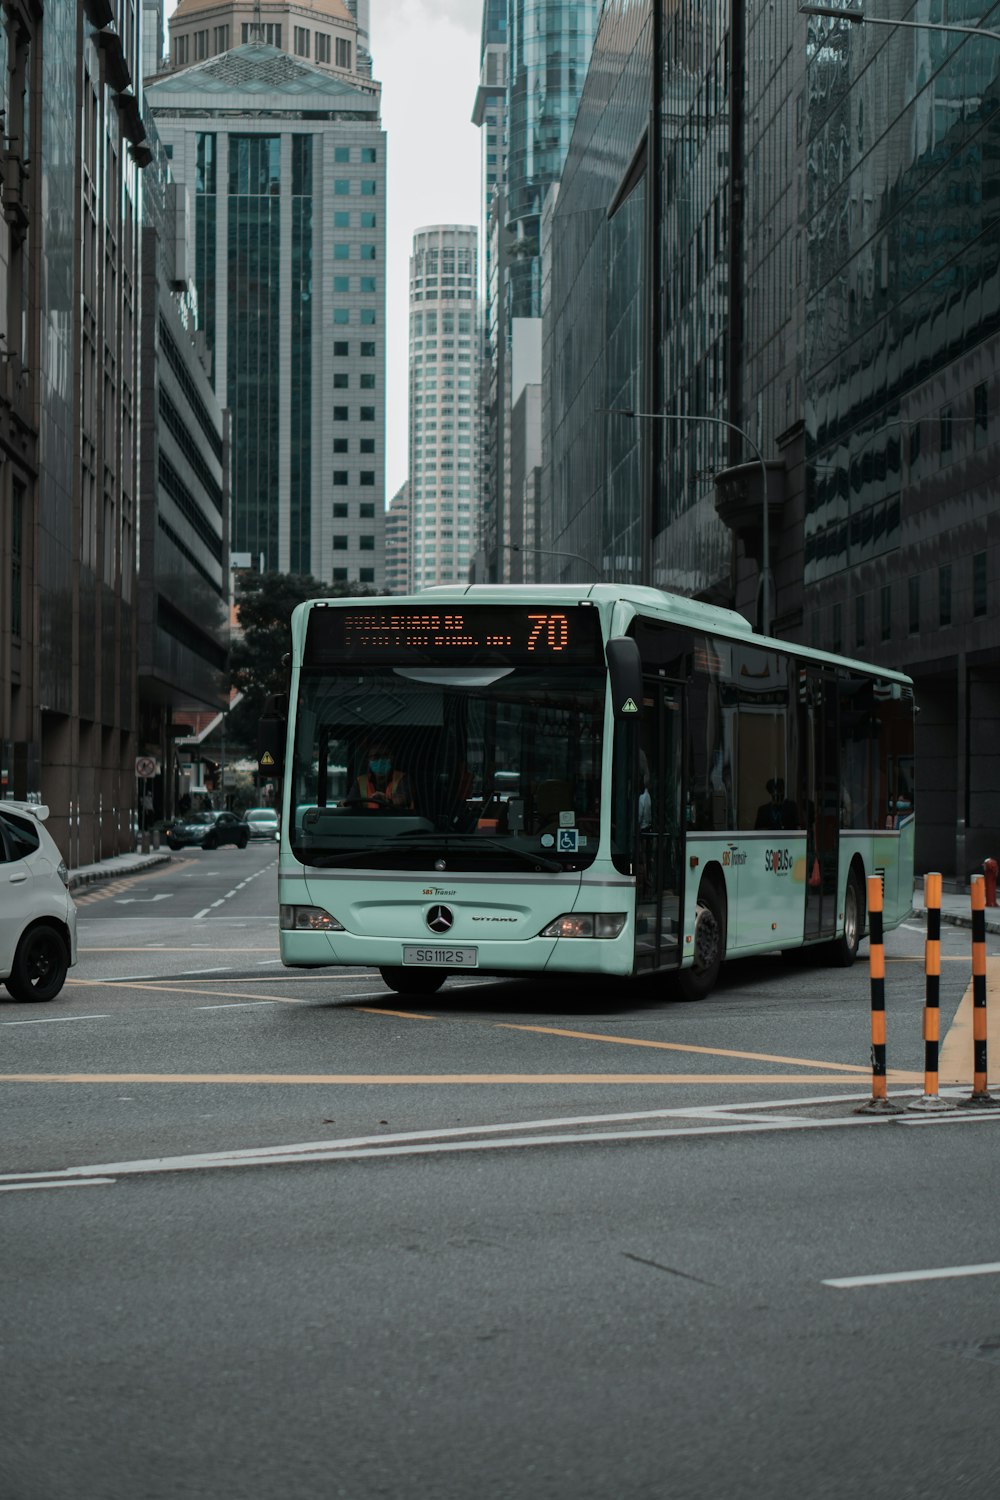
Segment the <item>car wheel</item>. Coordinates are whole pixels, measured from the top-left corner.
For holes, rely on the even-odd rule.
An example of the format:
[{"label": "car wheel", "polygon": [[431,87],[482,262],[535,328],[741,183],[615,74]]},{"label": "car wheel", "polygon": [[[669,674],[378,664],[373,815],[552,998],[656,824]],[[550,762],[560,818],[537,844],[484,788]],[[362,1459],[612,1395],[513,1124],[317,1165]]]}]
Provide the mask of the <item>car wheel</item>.
[{"label": "car wheel", "polygon": [[247,833],[243,833],[238,839],[238,848],[242,850],[246,849],[248,842],[249,835]]},{"label": "car wheel", "polygon": [[694,962],[691,968],[681,971],[677,977],[679,993],[684,1000],[697,1001],[706,997],[716,983],[725,954],[726,942],[726,923],[725,900],[712,880],[704,880],[698,891],[694,939]]},{"label": "car wheel", "polygon": [[11,972],[5,982],[6,989],[14,999],[21,1002],[45,1002],[53,999],[62,989],[69,966],[69,954],[64,937],[58,929],[48,924],[40,924],[23,934],[17,947]]},{"label": "car wheel", "polygon": [[381,978],[388,988],[402,995],[413,996],[425,996],[435,993],[443,984],[447,976],[445,972],[434,970],[417,970],[400,967],[384,967],[379,970]]}]

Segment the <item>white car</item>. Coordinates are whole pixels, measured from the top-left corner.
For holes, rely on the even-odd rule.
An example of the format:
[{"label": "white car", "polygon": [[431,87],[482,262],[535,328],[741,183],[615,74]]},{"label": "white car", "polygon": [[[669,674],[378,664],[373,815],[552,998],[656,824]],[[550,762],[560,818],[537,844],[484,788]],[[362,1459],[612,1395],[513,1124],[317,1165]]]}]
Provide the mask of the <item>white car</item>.
[{"label": "white car", "polygon": [[46,806],[14,801],[1,801],[0,806],[0,978],[15,1001],[50,1001],[61,991],[69,968],[77,961],[76,908],[67,887],[68,871],[56,844],[42,824],[49,814]]}]

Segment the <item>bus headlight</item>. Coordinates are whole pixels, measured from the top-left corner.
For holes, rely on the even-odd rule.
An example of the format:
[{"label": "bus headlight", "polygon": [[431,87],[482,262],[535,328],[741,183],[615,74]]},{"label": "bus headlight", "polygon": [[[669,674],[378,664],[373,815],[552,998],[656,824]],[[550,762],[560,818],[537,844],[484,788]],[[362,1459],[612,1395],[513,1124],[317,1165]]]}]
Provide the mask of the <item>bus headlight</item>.
[{"label": "bus headlight", "polygon": [[562,915],[543,929],[539,936],[554,938],[589,938],[610,939],[616,938],[621,934],[626,922],[626,913],[576,913]]},{"label": "bus headlight", "polygon": [[279,927],[283,930],[314,931],[345,931],[343,925],[325,909],[314,906],[299,906],[282,904],[279,908]]}]

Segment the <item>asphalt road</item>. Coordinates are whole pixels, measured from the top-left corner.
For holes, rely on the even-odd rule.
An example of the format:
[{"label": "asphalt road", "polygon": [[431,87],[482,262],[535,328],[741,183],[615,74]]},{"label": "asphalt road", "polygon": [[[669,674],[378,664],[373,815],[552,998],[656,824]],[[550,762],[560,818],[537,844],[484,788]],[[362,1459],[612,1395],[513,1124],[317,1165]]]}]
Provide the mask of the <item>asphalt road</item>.
[{"label": "asphalt road", "polygon": [[[167,868],[80,897],[80,962],[61,998],[46,1008],[0,1003],[4,1119],[0,1195],[0,1493],[7,1500],[227,1497],[564,1500],[967,1495],[1000,1489],[997,1115],[858,1117],[853,1108],[869,1095],[867,967],[838,971],[771,958],[733,965],[707,1002],[683,1004],[663,981],[588,985],[458,979],[420,1005],[403,1002],[365,971],[285,972],[277,961],[274,846],[177,855]],[[890,1091],[903,1100],[921,1092],[922,931],[916,921],[887,939]],[[969,932],[945,928],[942,943],[942,1077],[968,1070]],[[934,1273],[855,1286],[830,1281]]]}]

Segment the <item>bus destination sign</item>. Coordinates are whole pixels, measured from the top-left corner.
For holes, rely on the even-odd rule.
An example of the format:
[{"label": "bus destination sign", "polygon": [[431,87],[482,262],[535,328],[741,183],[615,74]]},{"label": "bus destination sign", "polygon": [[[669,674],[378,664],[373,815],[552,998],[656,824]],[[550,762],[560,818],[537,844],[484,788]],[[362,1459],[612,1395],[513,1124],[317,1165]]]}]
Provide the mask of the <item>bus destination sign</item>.
[{"label": "bus destination sign", "polygon": [[303,661],[306,667],[329,667],[341,665],[493,665],[546,667],[561,664],[592,667],[603,662],[598,611],[588,606],[450,604],[427,606],[369,604],[355,607],[323,607],[311,609]]}]

